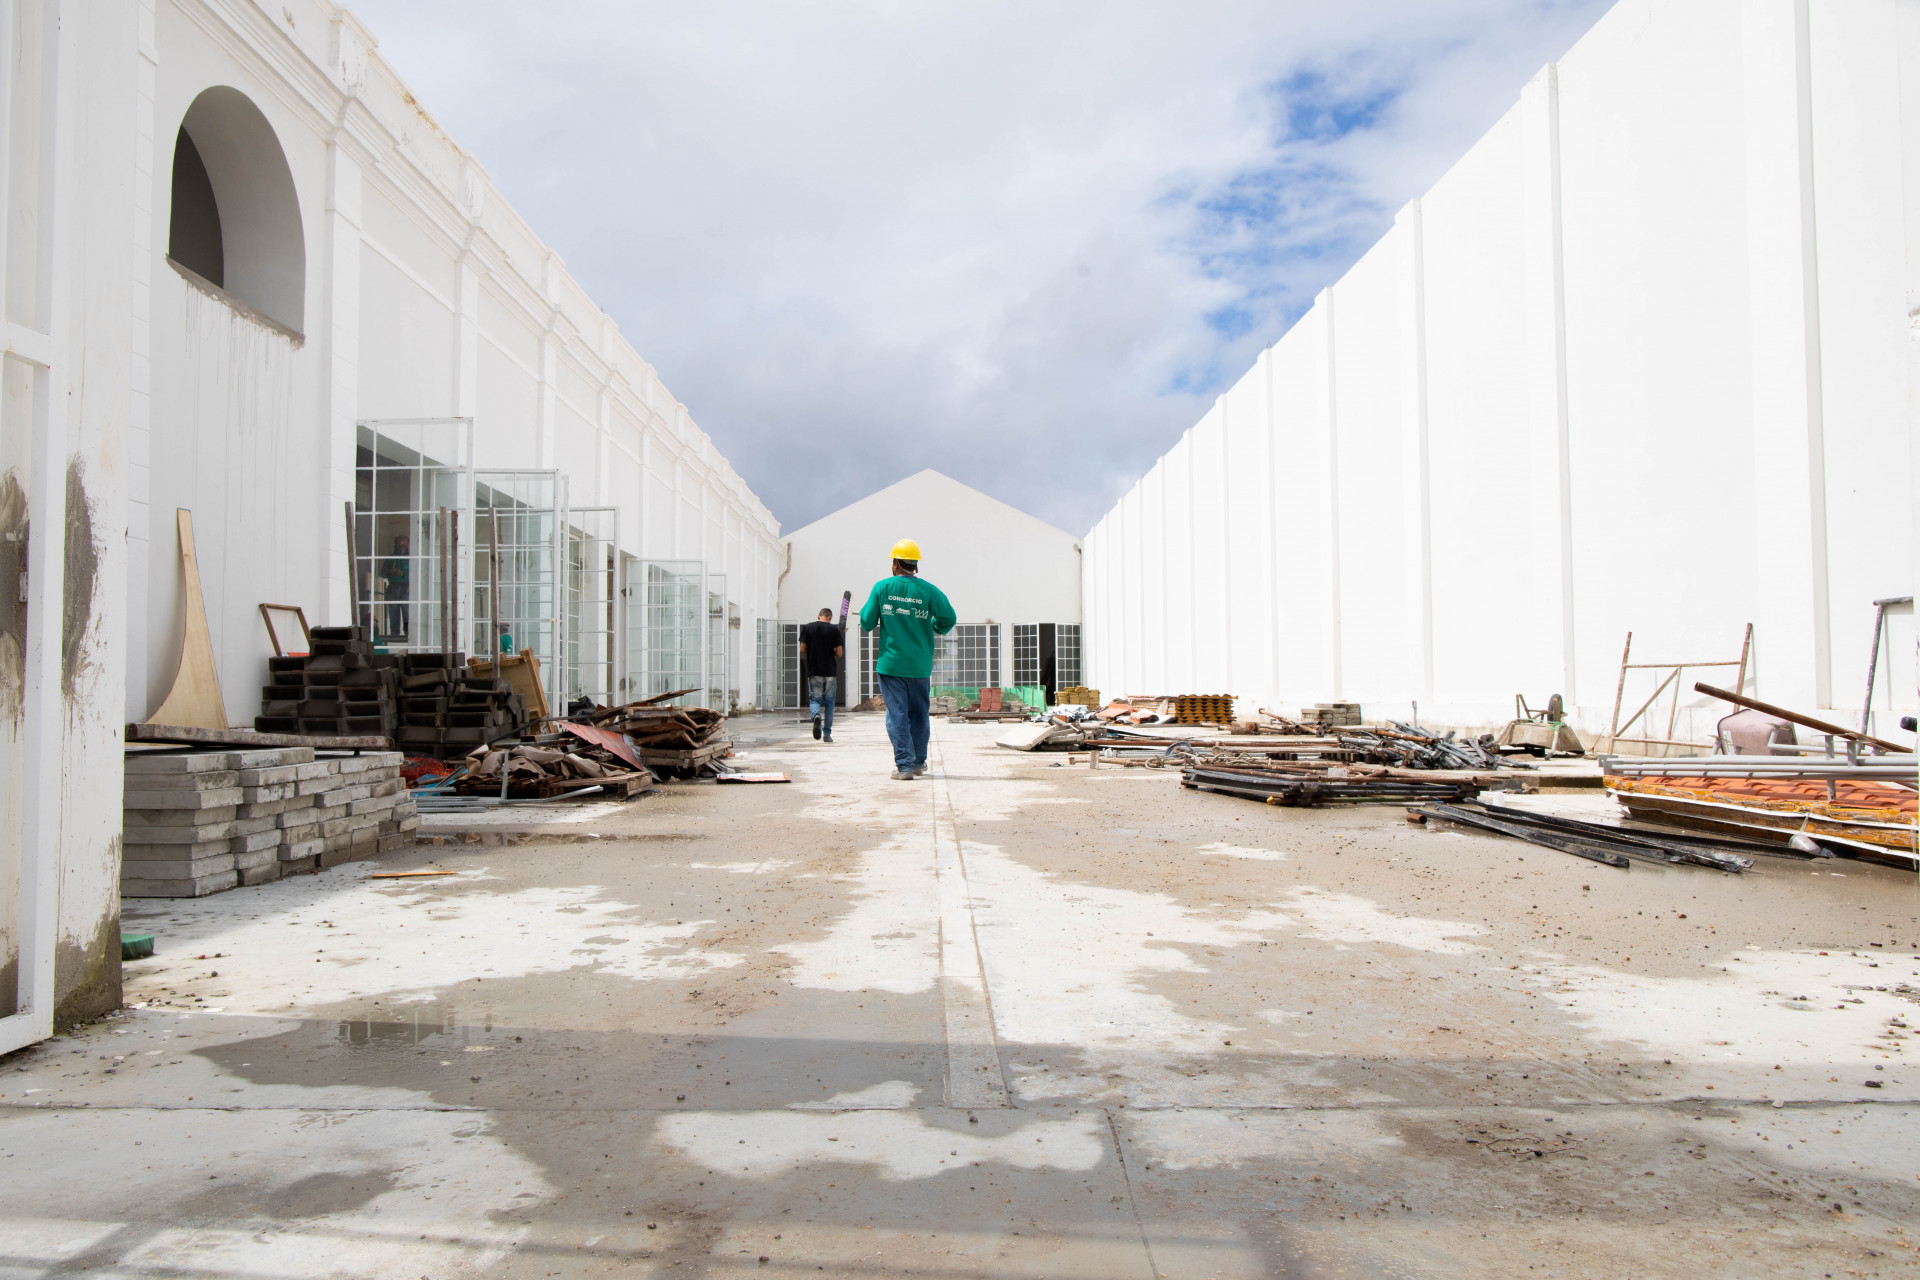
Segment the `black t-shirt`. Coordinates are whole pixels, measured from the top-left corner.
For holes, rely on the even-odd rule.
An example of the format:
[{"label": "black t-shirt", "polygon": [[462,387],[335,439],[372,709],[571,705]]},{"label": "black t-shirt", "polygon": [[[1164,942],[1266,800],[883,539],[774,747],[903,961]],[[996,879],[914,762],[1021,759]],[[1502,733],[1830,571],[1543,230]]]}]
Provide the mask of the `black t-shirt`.
[{"label": "black t-shirt", "polygon": [[801,628],[799,639],[806,647],[806,663],[808,676],[837,676],[838,670],[834,649],[844,645],[844,634],[838,626],[828,622],[814,621]]}]

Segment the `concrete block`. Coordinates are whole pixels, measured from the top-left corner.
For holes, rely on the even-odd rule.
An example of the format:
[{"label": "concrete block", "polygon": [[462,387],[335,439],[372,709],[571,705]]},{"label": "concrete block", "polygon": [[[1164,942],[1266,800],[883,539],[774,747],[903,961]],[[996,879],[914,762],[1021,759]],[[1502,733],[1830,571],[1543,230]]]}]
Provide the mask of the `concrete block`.
[{"label": "concrete block", "polygon": [[290,764],[283,764],[265,768],[246,769],[237,771],[238,786],[250,787],[296,783],[299,779],[297,775],[301,766]]},{"label": "concrete block", "polygon": [[125,807],[146,810],[160,809],[191,810],[237,806],[243,798],[241,790],[236,787],[205,790],[142,790],[125,792]]},{"label": "concrete block", "polygon": [[158,844],[128,843],[122,847],[123,861],[178,860],[190,860],[216,855],[231,856],[229,838],[190,843]]},{"label": "concrete block", "polygon": [[397,829],[402,832],[410,832],[416,830],[421,824],[419,813],[415,812],[406,816],[397,818]]},{"label": "concrete block", "polygon": [[353,801],[367,798],[370,789],[365,786],[346,786],[316,795],[316,803],[322,806],[346,805]]},{"label": "concrete block", "polygon": [[180,845],[226,841],[236,834],[234,820],[219,822],[172,826],[130,826],[125,829],[124,840],[135,840],[144,845]]},{"label": "concrete block", "polygon": [[221,771],[229,768],[224,753],[164,753],[130,752],[125,756],[124,769],[127,776],[194,774],[210,771]]},{"label": "concrete block", "polygon": [[209,876],[236,869],[235,859],[229,852],[214,856],[173,859],[153,859],[123,864],[122,879],[152,880],[194,878]]},{"label": "concrete block", "polygon": [[318,868],[318,850],[311,854],[297,858],[283,859],[280,865],[282,878],[293,875],[314,873]]},{"label": "concrete block", "polygon": [[253,803],[244,803],[238,806],[238,816],[242,818],[277,815],[289,809],[311,807],[312,797],[295,797],[287,799],[261,801]]},{"label": "concrete block", "polygon": [[397,778],[370,784],[370,795],[374,797],[391,796],[401,794],[407,790],[404,780]]},{"label": "concrete block", "polygon": [[366,856],[377,854],[379,835],[376,827],[366,827],[353,831],[350,846],[355,855]]},{"label": "concrete block", "polygon": [[348,806],[349,815],[354,816],[371,815],[382,817],[389,813],[396,805],[393,796],[371,797],[351,802]]},{"label": "concrete block", "polygon": [[207,807],[189,811],[167,808],[123,809],[123,825],[131,839],[134,831],[146,827],[169,827],[192,824],[207,824],[234,820],[237,816],[237,805]]},{"label": "concrete block", "polygon": [[330,842],[336,839],[348,836],[352,828],[348,824],[352,820],[346,817],[342,817],[319,824],[320,836]]},{"label": "concrete block", "polygon": [[255,850],[244,853],[236,853],[233,860],[235,869],[242,872],[265,865],[275,865],[279,862],[277,846],[271,846],[264,849]]},{"label": "concrete block", "polygon": [[278,860],[284,863],[299,863],[317,858],[326,846],[326,841],[316,836],[280,846],[278,852]]},{"label": "concrete block", "polygon": [[263,849],[270,850],[276,848],[282,843],[281,834],[276,828],[253,834],[233,837],[229,846],[236,855]]},{"label": "concrete block", "polygon": [[165,897],[192,898],[232,889],[238,882],[238,872],[231,869],[201,877],[122,879],[120,891],[122,898]]},{"label": "concrete block", "polygon": [[226,753],[227,767],[237,770],[269,768],[300,764],[312,761],[315,757],[312,748],[263,748],[233,751]]},{"label": "concrete block", "polygon": [[348,813],[346,804],[334,806],[317,806],[307,811],[309,815],[309,820],[317,822],[324,822],[346,817]]},{"label": "concrete block", "polygon": [[201,791],[230,788],[238,785],[238,772],[231,770],[212,770],[186,774],[127,774],[124,781],[124,789],[129,792],[170,791]]},{"label": "concrete block", "polygon": [[282,844],[295,843],[303,840],[319,838],[320,834],[319,823],[301,822],[287,825],[280,830]]},{"label": "concrete block", "polygon": [[411,847],[414,843],[413,836],[403,833],[381,834],[378,841],[378,853],[385,854]]},{"label": "concrete block", "polygon": [[238,881],[241,886],[250,886],[269,883],[282,877],[284,865],[276,861],[271,861],[260,866],[238,870]]},{"label": "concrete block", "polygon": [[250,818],[239,818],[234,821],[230,835],[236,837],[248,837],[264,832],[277,835],[279,828],[279,820],[277,814]]},{"label": "concrete block", "polygon": [[343,778],[358,775],[373,767],[373,758],[369,755],[340,757],[337,761],[337,771]]},{"label": "concrete block", "polygon": [[337,775],[337,765],[334,759],[329,758],[309,762],[295,767],[295,782],[303,782]]}]

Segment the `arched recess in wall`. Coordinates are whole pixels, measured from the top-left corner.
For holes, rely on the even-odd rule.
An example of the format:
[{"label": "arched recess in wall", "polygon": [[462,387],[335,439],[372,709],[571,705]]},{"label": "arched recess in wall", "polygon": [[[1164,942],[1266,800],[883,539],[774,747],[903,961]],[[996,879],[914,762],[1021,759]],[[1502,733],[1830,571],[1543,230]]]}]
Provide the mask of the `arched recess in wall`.
[{"label": "arched recess in wall", "polygon": [[296,335],[304,332],[305,244],[298,199],[288,162],[270,123],[253,102],[237,89],[220,85],[201,92],[188,109],[179,128],[174,151],[168,258]]}]

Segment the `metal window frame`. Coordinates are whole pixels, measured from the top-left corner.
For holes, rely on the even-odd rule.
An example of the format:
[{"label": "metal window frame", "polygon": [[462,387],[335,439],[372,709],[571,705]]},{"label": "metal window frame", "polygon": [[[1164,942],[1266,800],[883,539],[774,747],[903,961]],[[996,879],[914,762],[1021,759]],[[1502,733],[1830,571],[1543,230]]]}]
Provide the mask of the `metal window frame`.
[{"label": "metal window frame", "polygon": [[[566,610],[564,573],[568,534],[567,475],[558,469],[474,469],[473,520],[474,571],[468,575],[475,594],[471,636],[488,642],[470,652],[491,654],[492,637],[482,634],[492,621],[492,599],[483,607],[480,600],[482,557],[491,553],[490,533],[482,524],[483,514],[489,521],[500,520],[498,512],[516,512],[511,529],[517,539],[500,543],[502,561],[518,576],[527,557],[538,550],[547,557],[550,612],[544,617],[516,607],[514,613],[502,613],[503,620],[532,621],[544,632],[546,653],[542,654],[539,646],[530,646],[541,662],[541,682],[555,715],[564,711],[562,672],[566,650]],[[511,496],[512,481],[550,484],[551,505],[522,502],[507,507],[491,499],[502,494]],[[504,569],[501,582],[503,600],[525,599],[526,590],[540,586],[538,577],[508,576]],[[545,515],[551,520],[546,537],[519,538],[522,520]],[[515,653],[529,650],[528,637],[514,630]],[[483,487],[490,501],[483,506],[480,499]],[[485,588],[493,591],[491,570]]]},{"label": "metal window frame", "polygon": [[[356,456],[354,517],[355,537],[353,573],[366,584],[366,590],[350,590],[350,597],[361,600],[353,620],[375,638],[389,605],[371,598],[380,563],[394,558],[380,553],[373,532],[380,521],[397,517],[408,521],[409,555],[408,639],[403,643],[386,642],[388,652],[459,651],[470,613],[473,575],[474,426],[470,417],[366,419],[356,421],[356,452],[365,447],[372,465],[361,469]],[[443,509],[459,514],[450,635],[440,636],[439,606],[444,592],[437,515]],[[382,478],[397,474],[415,477],[413,506],[382,507]],[[431,503],[425,500],[431,477],[451,477],[453,493],[435,492]],[[411,463],[383,466],[384,449],[415,456]],[[364,507],[357,501],[362,470],[369,474],[369,505]],[[411,590],[414,583],[426,584],[427,591],[417,595]],[[414,636],[430,630],[435,637],[415,642]]]},{"label": "metal window frame", "polygon": [[[566,642],[562,700],[557,706],[563,711],[567,701],[584,694],[600,705],[613,705],[623,681],[623,661],[620,598],[621,570],[619,509],[614,506],[570,507],[568,516],[565,596]],[[605,637],[605,654],[591,656],[591,662],[582,660],[581,645],[591,637]],[[605,612],[604,626],[587,626],[585,610],[589,605]],[[604,575],[604,593],[591,596],[580,590]],[[591,682],[583,678],[582,671],[592,668],[598,678]],[[605,533],[596,533],[585,526],[604,522]],[[575,565],[575,551],[581,552],[581,560],[593,559],[596,563]]]}]

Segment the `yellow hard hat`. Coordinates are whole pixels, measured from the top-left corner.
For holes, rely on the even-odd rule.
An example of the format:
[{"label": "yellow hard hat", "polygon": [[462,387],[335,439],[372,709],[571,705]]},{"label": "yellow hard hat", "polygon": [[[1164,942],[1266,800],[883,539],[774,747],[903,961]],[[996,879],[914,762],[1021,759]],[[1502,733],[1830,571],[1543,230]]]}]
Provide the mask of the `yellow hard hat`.
[{"label": "yellow hard hat", "polygon": [[921,552],[918,543],[911,539],[902,539],[895,543],[891,552],[891,558],[899,560],[918,562],[921,558]]}]

